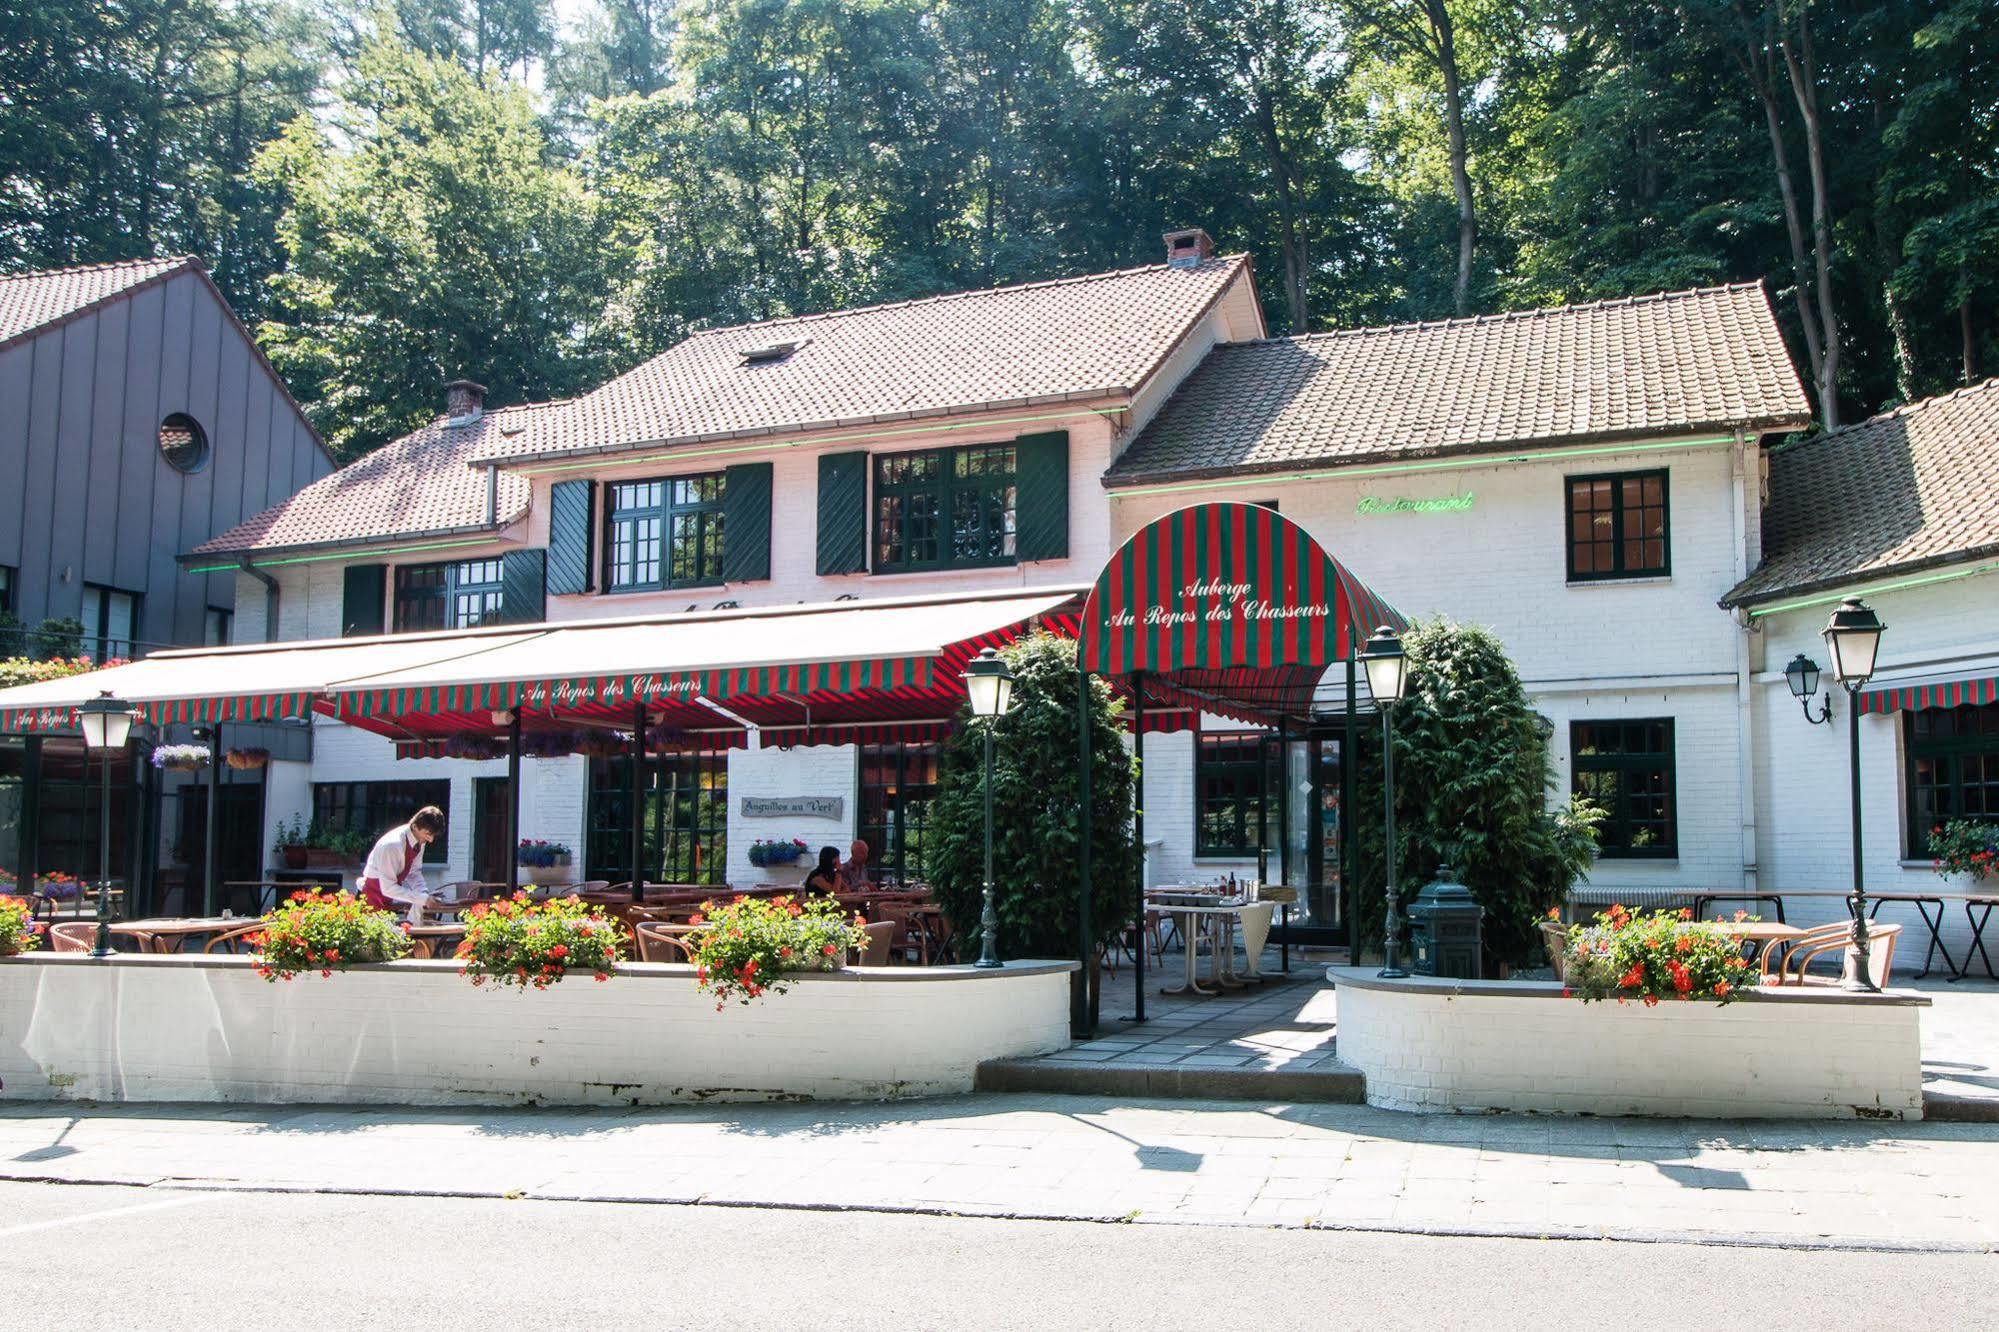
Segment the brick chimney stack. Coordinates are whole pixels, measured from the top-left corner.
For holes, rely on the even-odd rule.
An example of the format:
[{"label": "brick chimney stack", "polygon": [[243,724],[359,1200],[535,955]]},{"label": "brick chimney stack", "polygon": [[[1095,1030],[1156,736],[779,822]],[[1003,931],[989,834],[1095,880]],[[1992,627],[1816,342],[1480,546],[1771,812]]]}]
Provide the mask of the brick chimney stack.
[{"label": "brick chimney stack", "polygon": [[468,424],[479,419],[483,409],[483,400],[487,390],[484,386],[468,379],[461,378],[446,383],[448,424]]},{"label": "brick chimney stack", "polygon": [[1214,256],[1214,240],[1202,229],[1197,227],[1167,232],[1163,238],[1166,246],[1168,266],[1176,268],[1194,267]]}]

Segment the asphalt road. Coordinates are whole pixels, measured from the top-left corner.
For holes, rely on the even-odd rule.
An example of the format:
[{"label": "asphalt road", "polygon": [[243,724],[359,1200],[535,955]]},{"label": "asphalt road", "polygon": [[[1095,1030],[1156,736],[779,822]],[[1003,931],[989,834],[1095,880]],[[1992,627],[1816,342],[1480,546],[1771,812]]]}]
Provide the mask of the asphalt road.
[{"label": "asphalt road", "polygon": [[1868,1253],[944,1218],[853,1212],[228,1192],[0,1183],[0,1245],[8,1270],[0,1326],[83,1329],[593,1328],[1131,1328],[1472,1328],[1628,1326],[1842,1329],[1991,1327],[1999,1318],[1999,1255]]}]

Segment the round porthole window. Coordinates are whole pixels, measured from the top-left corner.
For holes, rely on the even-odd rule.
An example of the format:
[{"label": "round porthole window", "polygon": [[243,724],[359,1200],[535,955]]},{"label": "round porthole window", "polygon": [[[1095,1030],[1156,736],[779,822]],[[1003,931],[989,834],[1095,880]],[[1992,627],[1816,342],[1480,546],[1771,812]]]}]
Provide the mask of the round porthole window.
[{"label": "round porthole window", "polygon": [[208,459],[209,446],[206,434],[198,422],[186,414],[176,412],[165,417],[158,428],[158,444],[162,455],[169,464],[182,473],[192,473],[201,469]]}]

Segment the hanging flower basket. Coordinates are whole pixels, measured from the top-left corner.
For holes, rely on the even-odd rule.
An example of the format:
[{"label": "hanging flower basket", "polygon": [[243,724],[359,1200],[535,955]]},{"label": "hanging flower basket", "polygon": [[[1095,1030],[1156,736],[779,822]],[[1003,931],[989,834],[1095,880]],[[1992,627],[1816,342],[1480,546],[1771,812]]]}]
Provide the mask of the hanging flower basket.
[{"label": "hanging flower basket", "polygon": [[504,756],[506,750],[503,743],[489,737],[472,734],[457,734],[448,738],[445,743],[445,753],[449,757],[458,759],[480,761],[495,759]]},{"label": "hanging flower basket", "polygon": [[536,758],[547,759],[566,757],[577,751],[579,737],[575,731],[557,730],[530,733],[522,737],[522,750],[525,755]]},{"label": "hanging flower basket", "polygon": [[253,771],[265,768],[270,760],[270,751],[262,748],[235,748],[225,752],[225,761],[231,769],[239,771]]},{"label": "hanging flower basket", "polygon": [[580,755],[593,758],[618,758],[628,754],[631,747],[630,733],[597,731],[586,731],[578,738],[573,751]]},{"label": "hanging flower basket", "polygon": [[212,751],[208,746],[196,744],[170,744],[156,747],[151,756],[151,763],[157,769],[165,771],[195,772],[207,768],[212,760]]}]

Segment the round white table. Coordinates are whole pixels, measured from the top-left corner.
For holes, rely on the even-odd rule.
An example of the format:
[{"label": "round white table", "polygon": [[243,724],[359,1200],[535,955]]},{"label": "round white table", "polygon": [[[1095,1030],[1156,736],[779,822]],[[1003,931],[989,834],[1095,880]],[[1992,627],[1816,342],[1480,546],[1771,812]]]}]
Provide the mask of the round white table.
[{"label": "round white table", "polygon": [[[1184,981],[1179,987],[1162,987],[1161,993],[1170,995],[1189,994],[1210,996],[1224,989],[1241,988],[1251,980],[1259,980],[1255,961],[1268,934],[1274,904],[1258,902],[1225,902],[1212,905],[1201,905],[1160,898],[1147,898],[1145,907],[1175,916],[1184,945]],[[1203,988],[1197,976],[1197,917],[1219,917],[1225,931],[1214,943],[1212,973],[1208,983],[1216,988]],[[1233,930],[1240,921],[1247,945],[1253,928],[1257,934],[1244,979],[1237,979],[1233,965]]]}]

